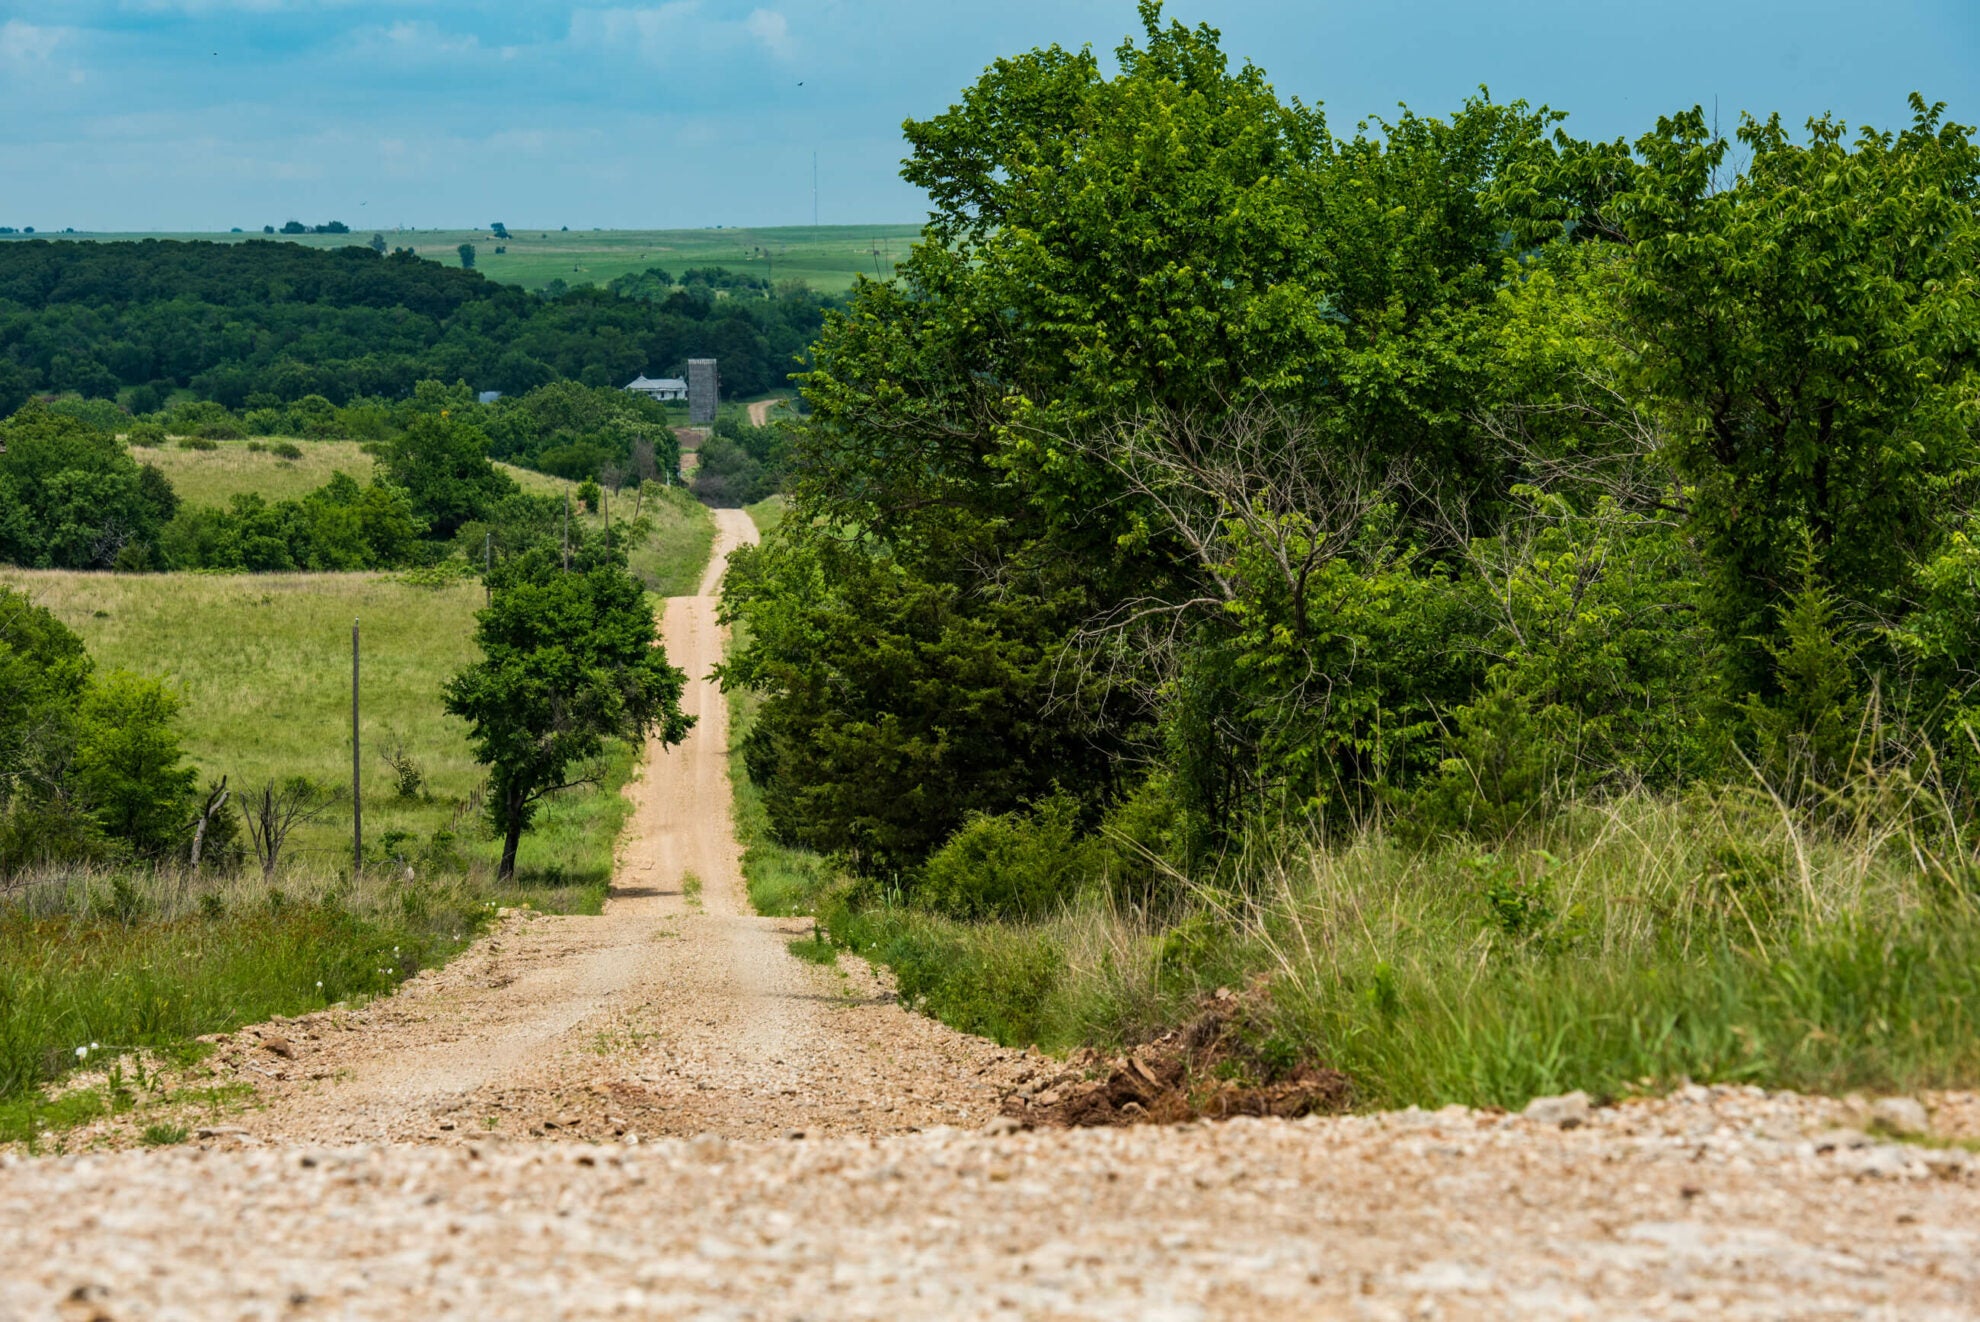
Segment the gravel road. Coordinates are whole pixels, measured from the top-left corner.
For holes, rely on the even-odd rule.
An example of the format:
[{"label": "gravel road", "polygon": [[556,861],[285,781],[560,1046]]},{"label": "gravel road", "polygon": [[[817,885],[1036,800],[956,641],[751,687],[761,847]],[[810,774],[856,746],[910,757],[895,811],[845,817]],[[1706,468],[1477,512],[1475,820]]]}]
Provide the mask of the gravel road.
[{"label": "gravel road", "polygon": [[12,1230],[0,1316],[84,1318],[1125,1318],[1968,1318],[1980,1313],[1980,1196],[1959,1153],[1803,1136],[1834,1107],[1818,1101],[1699,1090],[1696,1096],[1598,1111],[1577,1130],[1466,1112],[990,1135],[939,1129],[905,1136],[778,1140],[672,1139],[632,1146],[494,1141],[455,1147],[380,1145],[134,1153],[6,1162],[0,1180]]},{"label": "gravel road", "polygon": [[[749,914],[731,829],[725,705],[705,676],[720,654],[712,569],[698,596],[669,602],[664,634],[700,723],[684,745],[648,757],[613,894],[601,917],[507,916],[467,953],[375,1005],[258,1026],[223,1040],[211,1067],[255,1086],[257,1105],[178,1147],[143,1151],[115,1126],[72,1135],[81,1156],[1,1155],[0,1319],[410,1318],[1473,1318],[1980,1318],[1980,1157],[1980,1096],[1925,1097],[1930,1139],[1873,1142],[1864,1103],[1703,1087],[1605,1109],[1562,1103],[1530,1118],[1463,1111],[1051,1132],[990,1133],[1002,1094],[1059,1069],[905,1012],[858,960],[820,968],[784,950],[809,924]],[[718,511],[717,561],[755,532],[741,511]]]}]

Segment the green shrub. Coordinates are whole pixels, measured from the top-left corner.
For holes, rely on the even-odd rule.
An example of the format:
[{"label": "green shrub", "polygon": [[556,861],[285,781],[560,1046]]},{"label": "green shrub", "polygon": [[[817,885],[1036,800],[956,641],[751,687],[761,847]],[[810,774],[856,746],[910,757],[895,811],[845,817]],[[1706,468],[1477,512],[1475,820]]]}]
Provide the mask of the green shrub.
[{"label": "green shrub", "polygon": [[1043,918],[1072,898],[1084,884],[1105,874],[1106,850],[1096,841],[1080,836],[1077,803],[1066,795],[1054,795],[1028,813],[974,816],[931,856],[913,893],[919,907],[961,921],[992,918],[1015,920]]},{"label": "green shrub", "polygon": [[211,439],[199,436],[182,436],[177,442],[178,448],[194,451],[216,451],[218,447],[217,442]]},{"label": "green shrub", "polygon": [[53,399],[46,406],[49,412],[57,415],[75,418],[98,430],[115,434],[130,423],[129,415],[113,400],[104,398],[84,398],[71,395]]},{"label": "green shrub", "polygon": [[284,440],[273,443],[268,449],[279,458],[287,460],[296,460],[302,458],[302,449],[293,442]]},{"label": "green shrub", "polygon": [[179,841],[186,830],[196,772],[185,764],[177,720],[180,702],[158,679],[113,671],[94,682],[84,696],[79,714],[75,759],[76,785],[106,833],[123,841],[141,855],[156,857]]},{"label": "green shrub", "polygon": [[148,448],[162,447],[168,439],[165,428],[155,421],[145,420],[132,423],[125,433],[128,445]]}]

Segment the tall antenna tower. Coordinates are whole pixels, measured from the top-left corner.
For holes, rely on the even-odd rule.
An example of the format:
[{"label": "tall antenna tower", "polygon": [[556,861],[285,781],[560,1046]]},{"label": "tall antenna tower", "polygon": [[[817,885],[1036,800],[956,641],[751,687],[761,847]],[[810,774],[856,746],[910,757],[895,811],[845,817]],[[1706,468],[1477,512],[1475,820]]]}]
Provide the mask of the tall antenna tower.
[{"label": "tall antenna tower", "polygon": [[818,154],[814,149],[813,158],[813,228],[819,227]]}]

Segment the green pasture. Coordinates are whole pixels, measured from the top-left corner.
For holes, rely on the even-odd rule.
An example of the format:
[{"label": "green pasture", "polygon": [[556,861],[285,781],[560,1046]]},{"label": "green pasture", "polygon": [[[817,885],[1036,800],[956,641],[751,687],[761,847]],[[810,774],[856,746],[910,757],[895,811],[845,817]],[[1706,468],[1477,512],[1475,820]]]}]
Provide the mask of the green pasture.
[{"label": "green pasture", "polygon": [[[175,443],[153,448],[131,447],[133,457],[160,470],[170,481],[183,502],[187,505],[225,507],[236,494],[258,494],[270,502],[299,498],[320,487],[340,470],[361,483],[371,479],[375,462],[358,441],[296,440],[301,456],[288,460],[266,447],[282,438],[263,438],[211,442],[213,449],[182,449]],[[559,478],[500,463],[496,464],[526,491],[561,495],[570,484]]]}]

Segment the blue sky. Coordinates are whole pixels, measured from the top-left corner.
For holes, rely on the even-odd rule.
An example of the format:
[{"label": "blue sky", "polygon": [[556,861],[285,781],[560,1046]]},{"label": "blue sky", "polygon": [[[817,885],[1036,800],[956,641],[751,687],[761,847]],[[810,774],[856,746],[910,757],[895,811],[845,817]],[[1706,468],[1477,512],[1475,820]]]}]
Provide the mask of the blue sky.
[{"label": "blue sky", "polygon": [[[592,6],[456,0],[0,0],[0,224],[87,229],[210,229],[335,218],[366,227],[481,225],[648,227],[809,223],[813,151],[821,163],[820,218],[828,224],[919,220],[922,200],[897,178],[900,121],[939,112],[993,57],[1052,42],[1109,51],[1137,25],[1133,0],[689,0]],[[1171,16],[1221,27],[1227,51],[1263,66],[1282,93],[1324,103],[1337,128],[1405,100],[1420,111],[1447,111],[1476,86],[1572,111],[1570,127],[1587,136],[1635,135],[1665,111],[1717,101],[1729,126],[1740,108],[1896,125],[1911,89],[1948,102],[1960,122],[1980,122],[1980,0],[1666,0],[1659,4],[1605,0],[1360,0],[1170,0]]]}]

